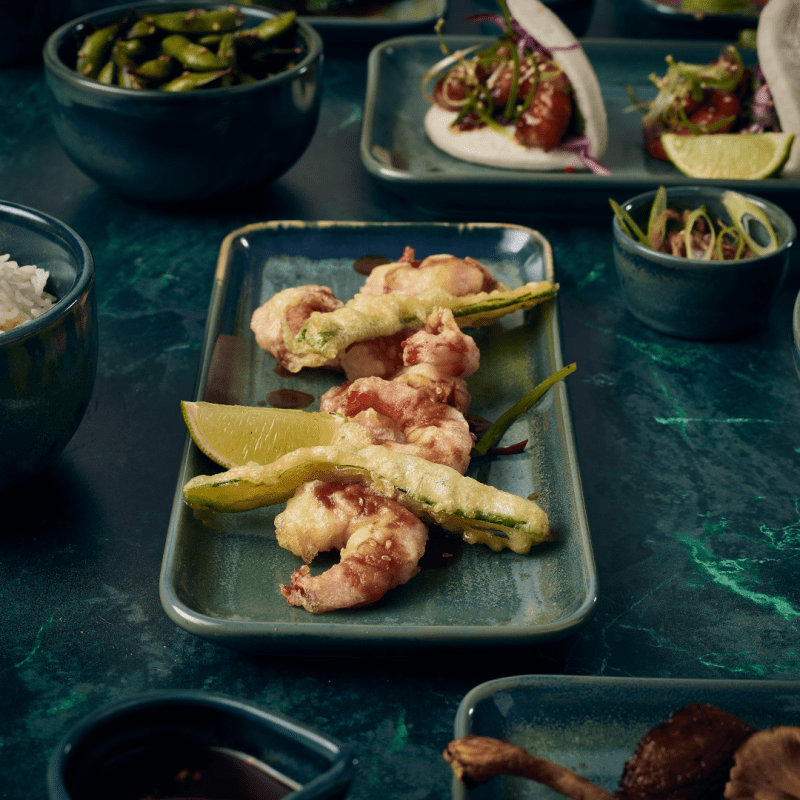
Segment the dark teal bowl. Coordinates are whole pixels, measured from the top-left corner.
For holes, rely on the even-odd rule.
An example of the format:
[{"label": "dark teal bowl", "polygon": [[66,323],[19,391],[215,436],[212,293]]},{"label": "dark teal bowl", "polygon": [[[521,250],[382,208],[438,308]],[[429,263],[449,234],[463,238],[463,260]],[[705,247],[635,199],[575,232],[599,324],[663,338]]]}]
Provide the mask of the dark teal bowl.
[{"label": "dark teal bowl", "polygon": [[800,292],[796,299],[793,311],[793,354],[795,366],[800,378]]},{"label": "dark teal bowl", "polygon": [[[306,55],[297,66],[277,75],[245,85],[183,92],[165,92],[157,89],[139,90],[108,86],[77,74],[74,69],[77,50],[87,31],[122,18],[130,11],[162,11],[225,7],[232,4],[191,2],[133,3],[87,14],[62,26],[48,38],[43,51],[46,84],[49,91],[52,120],[59,140],[71,160],[96,182],[122,195],[160,203],[195,201],[244,190],[277,179],[299,159],[308,146],[318,123],[321,95],[323,44],[317,32],[301,19],[297,24],[297,40],[305,46]],[[277,12],[253,6],[240,6],[248,28],[275,16]]]},{"label": "dark teal bowl", "polygon": [[37,474],[63,450],[80,424],[92,394],[97,364],[98,338],[94,289],[94,261],[87,245],[73,230],[58,220],[32,209],[0,201],[0,253],[7,254],[21,265],[34,264],[51,274],[46,288],[58,301],[39,317],[0,335],[0,491],[28,480]]},{"label": "dark teal bowl", "polygon": [[[165,760],[180,769],[198,759],[197,753],[234,752],[244,759],[255,759],[278,776],[289,793],[282,796],[295,800],[331,800],[345,797],[354,773],[354,761],[348,749],[340,743],[316,730],[244,700],[201,691],[156,691],[132,696],[101,707],[74,726],[58,745],[49,764],[47,780],[49,800],[91,800],[102,797],[141,797],[155,787],[136,787],[135,782],[147,783],[140,773],[129,774],[129,782],[112,793],[102,786],[132,764],[145,765],[150,771],[158,761]],[[250,797],[271,796],[251,792]]]},{"label": "dark teal bowl", "polygon": [[[695,340],[719,340],[735,338],[749,334],[765,325],[771,309],[787,275],[791,248],[796,237],[796,228],[788,214],[774,204],[750,194],[744,195],[765,212],[778,237],[779,248],[768,255],[736,261],[708,261],[678,257],[657,252],[642,245],[624,232],[616,216],[613,220],[613,252],[623,300],[630,312],[646,325],[660,332],[677,337]],[[721,199],[725,188],[709,187],[676,187],[668,189],[668,206],[679,209],[693,209],[705,204],[712,219],[727,217]],[[655,190],[636,196],[621,205],[645,231]]]}]

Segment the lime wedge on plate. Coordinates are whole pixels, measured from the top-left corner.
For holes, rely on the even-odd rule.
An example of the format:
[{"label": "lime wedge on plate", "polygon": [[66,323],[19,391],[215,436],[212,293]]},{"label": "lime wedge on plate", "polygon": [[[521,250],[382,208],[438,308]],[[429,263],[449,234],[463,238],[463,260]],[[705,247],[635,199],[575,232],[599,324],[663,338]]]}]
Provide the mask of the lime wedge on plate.
[{"label": "lime wedge on plate", "polygon": [[181,410],[189,432],[198,448],[215,462],[228,469],[251,462],[269,464],[286,454],[305,447],[329,445],[346,418],[321,412],[310,412],[292,409],[283,409],[182,401]]},{"label": "lime wedge on plate", "polygon": [[762,179],[778,174],[789,157],[794,134],[769,132],[750,134],[710,134],[691,136],[664,133],[661,140],[665,151],[670,160],[682,173],[695,178],[726,179]]}]

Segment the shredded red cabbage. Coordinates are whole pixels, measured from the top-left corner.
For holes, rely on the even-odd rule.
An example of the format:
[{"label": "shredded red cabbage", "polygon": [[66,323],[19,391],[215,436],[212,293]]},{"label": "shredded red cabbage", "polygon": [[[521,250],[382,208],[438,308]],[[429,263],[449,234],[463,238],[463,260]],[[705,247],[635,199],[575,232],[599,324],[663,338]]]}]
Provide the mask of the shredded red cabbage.
[{"label": "shredded red cabbage", "polygon": [[[552,52],[578,49],[580,45],[576,42],[571,45],[563,47],[553,47],[547,48],[535,39],[515,18],[511,17],[512,32],[519,36],[518,48],[520,52],[526,48],[532,51],[540,52],[552,59]],[[466,17],[468,21],[476,23],[489,22],[496,24],[502,29],[507,30],[506,20],[501,14],[481,12]]]},{"label": "shredded red cabbage", "polygon": [[748,133],[759,133],[767,131],[776,131],[780,129],[775,111],[771,93],[760,66],[756,70],[753,81],[756,86],[753,96],[752,107],[752,124],[741,131]]},{"label": "shredded red cabbage", "polygon": [[575,152],[582,164],[595,174],[604,175],[610,175],[611,171],[600,163],[595,157],[591,155],[589,150],[590,144],[588,137],[584,135],[580,137],[572,139],[561,144],[558,149],[568,152]]}]

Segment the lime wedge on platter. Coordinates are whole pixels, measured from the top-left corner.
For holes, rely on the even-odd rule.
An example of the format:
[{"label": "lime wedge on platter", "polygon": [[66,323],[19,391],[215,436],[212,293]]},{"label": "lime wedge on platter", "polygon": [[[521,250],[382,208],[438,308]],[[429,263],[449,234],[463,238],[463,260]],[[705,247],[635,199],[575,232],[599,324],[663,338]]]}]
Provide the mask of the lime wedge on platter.
[{"label": "lime wedge on platter", "polygon": [[707,179],[752,180],[767,178],[778,174],[788,159],[794,139],[794,134],[773,132],[750,134],[710,134],[689,136],[667,133],[661,137],[664,149],[672,164],[689,177]]}]

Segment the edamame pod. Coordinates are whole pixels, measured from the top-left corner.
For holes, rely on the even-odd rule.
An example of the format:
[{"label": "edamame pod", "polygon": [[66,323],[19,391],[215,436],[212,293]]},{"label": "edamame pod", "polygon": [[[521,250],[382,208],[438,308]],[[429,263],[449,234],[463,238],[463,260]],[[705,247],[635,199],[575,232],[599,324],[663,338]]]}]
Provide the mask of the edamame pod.
[{"label": "edamame pod", "polygon": [[213,82],[229,73],[229,70],[215,70],[203,72],[198,72],[186,71],[176,78],[158,87],[164,91],[173,92],[188,91],[196,89]]},{"label": "edamame pod", "polygon": [[134,68],[130,65],[120,65],[118,71],[117,84],[122,87],[133,89],[141,89],[146,87],[146,82],[135,73]]},{"label": "edamame pod", "polygon": [[154,35],[157,29],[154,23],[151,22],[146,19],[139,19],[133,23],[126,33],[126,38],[130,39],[137,38],[147,38]]},{"label": "edamame pod", "polygon": [[234,8],[211,10],[195,9],[185,12],[171,12],[152,15],[148,15],[147,19],[151,21],[161,29],[177,33],[206,33],[232,31],[242,26],[244,19],[242,12]]},{"label": "edamame pod", "polygon": [[136,57],[140,55],[145,49],[144,45],[140,39],[118,40],[114,45],[112,49],[112,60],[120,67],[133,64]]},{"label": "edamame pod", "polygon": [[162,54],[157,57],[144,62],[135,71],[138,76],[150,82],[162,82],[168,80],[176,70],[174,68],[175,62],[173,58],[166,54]]},{"label": "edamame pod", "polygon": [[76,68],[79,73],[88,77],[96,77],[103,63],[117,33],[121,27],[119,23],[116,23],[97,30],[87,36],[78,50]]},{"label": "edamame pod", "polygon": [[296,19],[296,12],[292,11],[287,11],[273,18],[260,23],[255,29],[255,34],[262,42],[267,41],[279,35],[290,28],[294,23]]},{"label": "edamame pod", "polygon": [[113,60],[108,60],[99,71],[97,77],[98,81],[106,85],[113,85],[116,78],[117,66]]},{"label": "edamame pod", "polygon": [[188,69],[199,71],[206,71],[218,69],[223,69],[227,66],[223,60],[204,46],[194,43],[186,37],[179,34],[174,34],[162,40],[162,48],[163,52],[175,58]]}]

